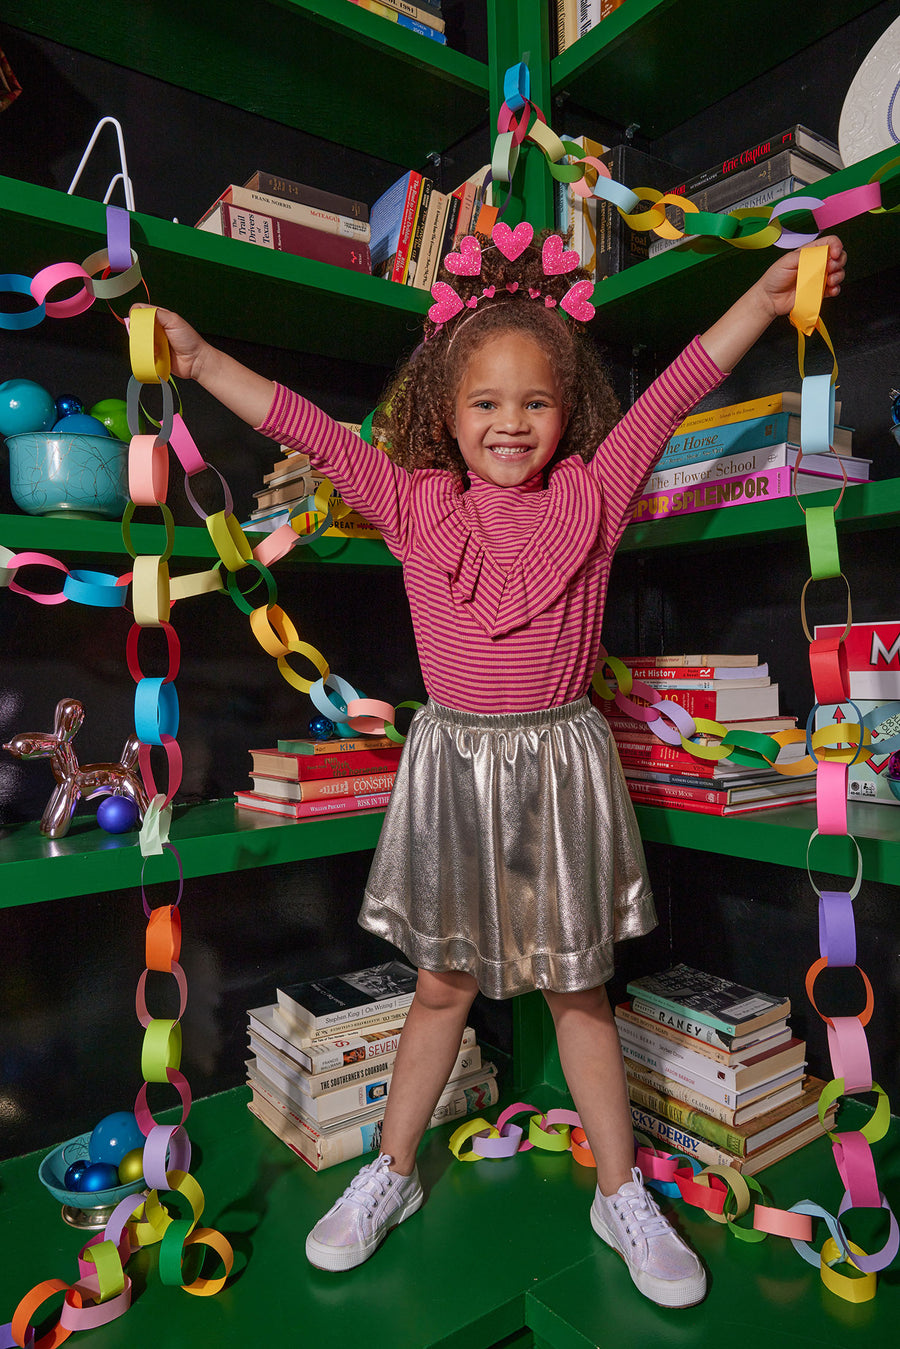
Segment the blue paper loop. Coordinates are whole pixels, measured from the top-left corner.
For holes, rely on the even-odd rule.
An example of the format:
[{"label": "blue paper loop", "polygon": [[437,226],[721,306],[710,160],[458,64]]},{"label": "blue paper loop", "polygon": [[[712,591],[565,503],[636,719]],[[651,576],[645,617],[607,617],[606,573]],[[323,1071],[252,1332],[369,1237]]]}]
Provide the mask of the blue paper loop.
[{"label": "blue paper loop", "polygon": [[164,736],[176,738],[179,724],[179,709],[177,693],[173,684],[158,677],[140,679],[136,687],[135,696],[135,732],[142,744],[162,746]]},{"label": "blue paper loop", "polygon": [[801,387],[801,406],[800,445],[802,454],[830,454],[834,436],[835,398],[835,387],[829,374],[804,377]]},{"label": "blue paper loop", "polygon": [[522,62],[510,67],[505,72],[503,85],[504,101],[513,113],[517,112],[523,108],[526,102],[530,100],[530,74],[527,64]]},{"label": "blue paper loop", "polygon": [[[46,317],[46,306],[42,303],[29,310],[19,313],[0,311],[0,328],[11,330],[21,330],[34,327]],[[0,292],[23,294],[31,298],[31,278],[20,274],[0,274]]]}]

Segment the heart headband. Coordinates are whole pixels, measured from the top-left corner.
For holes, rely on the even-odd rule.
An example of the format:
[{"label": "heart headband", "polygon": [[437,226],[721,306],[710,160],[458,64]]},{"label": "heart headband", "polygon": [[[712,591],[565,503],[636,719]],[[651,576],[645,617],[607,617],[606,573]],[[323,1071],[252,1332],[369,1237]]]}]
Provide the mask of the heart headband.
[{"label": "heart headband", "polygon": [[[505,289],[511,294],[518,292],[524,298],[542,300],[547,309],[557,306],[576,321],[589,322],[595,315],[596,310],[590,299],[594,287],[588,279],[574,283],[558,302],[552,295],[544,295],[539,286],[520,291],[519,281],[506,282]],[[475,310],[481,298],[494,299],[497,293],[493,285],[464,301],[449,283],[438,281],[431,287],[434,303],[428,311],[428,317],[438,330],[465,310]],[[532,245],[534,230],[528,222],[520,222],[514,229],[504,222],[497,222],[492,230],[491,243],[508,261],[515,262]],[[541,250],[542,272],[547,278],[565,275],[582,265],[577,251],[566,249],[560,235],[552,234],[544,239]],[[458,251],[450,252],[444,259],[445,269],[457,276],[472,278],[480,276],[482,267],[482,247],[477,237],[468,234],[460,240]]]}]

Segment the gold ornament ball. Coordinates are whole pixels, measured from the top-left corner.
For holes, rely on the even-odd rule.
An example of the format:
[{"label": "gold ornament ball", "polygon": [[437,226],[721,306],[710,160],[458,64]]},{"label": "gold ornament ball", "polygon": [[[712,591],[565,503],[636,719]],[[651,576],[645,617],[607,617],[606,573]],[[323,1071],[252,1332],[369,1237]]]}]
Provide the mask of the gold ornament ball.
[{"label": "gold ornament ball", "polygon": [[129,1184],[143,1178],[143,1147],[138,1147],[126,1153],[122,1158],[118,1167],[119,1180],[121,1184]]}]

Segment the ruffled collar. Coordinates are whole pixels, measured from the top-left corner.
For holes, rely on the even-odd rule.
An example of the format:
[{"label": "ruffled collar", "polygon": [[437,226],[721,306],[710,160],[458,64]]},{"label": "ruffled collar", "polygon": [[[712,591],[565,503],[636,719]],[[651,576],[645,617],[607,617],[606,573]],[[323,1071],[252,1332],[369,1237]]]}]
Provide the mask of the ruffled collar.
[{"label": "ruffled collar", "polygon": [[[526,625],[556,600],[586,560],[596,542],[601,523],[602,493],[581,459],[574,455],[552,469],[546,488],[541,474],[513,488],[501,488],[474,478],[468,491],[452,474],[434,469],[414,472],[413,495],[420,547],[447,576],[452,603],[466,608],[490,637],[499,637]],[[498,536],[499,510],[506,511],[510,530],[523,542],[511,555],[508,541]]]}]

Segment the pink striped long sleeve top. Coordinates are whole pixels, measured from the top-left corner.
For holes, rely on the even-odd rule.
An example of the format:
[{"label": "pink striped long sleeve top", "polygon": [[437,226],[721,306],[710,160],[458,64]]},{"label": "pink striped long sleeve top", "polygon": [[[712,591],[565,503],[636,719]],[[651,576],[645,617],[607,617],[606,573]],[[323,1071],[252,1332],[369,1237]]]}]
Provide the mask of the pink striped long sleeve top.
[{"label": "pink striped long sleeve top", "polygon": [[670,435],[690,409],[725,377],[696,338],[622,418],[588,463],[574,455],[518,487],[498,487],[472,476],[467,488],[449,470],[406,470],[338,424],[309,401],[278,384],[268,415],[258,430],[290,448],[308,453],[312,464],[332,481],[342,497],[380,530],[390,551],[401,561],[425,687],[435,702],[457,709],[488,713],[536,711],[584,697],[597,661],[611,561],[643,486]]}]

